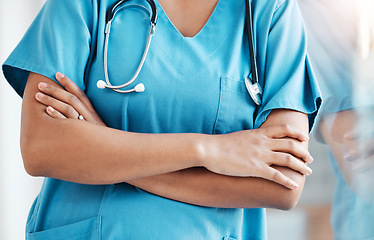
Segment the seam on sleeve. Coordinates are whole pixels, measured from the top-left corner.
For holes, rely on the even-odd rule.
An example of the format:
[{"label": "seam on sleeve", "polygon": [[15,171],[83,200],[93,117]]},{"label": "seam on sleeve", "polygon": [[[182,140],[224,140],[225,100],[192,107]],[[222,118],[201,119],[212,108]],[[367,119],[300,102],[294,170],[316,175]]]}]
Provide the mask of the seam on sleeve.
[{"label": "seam on sleeve", "polygon": [[287,2],[288,1],[290,0],[283,0],[283,1],[279,6],[277,1],[277,3],[274,11],[271,18],[271,25],[269,30],[269,34],[273,28],[274,20],[275,17],[279,9],[280,10]]},{"label": "seam on sleeve", "polygon": [[284,0],[283,3],[282,3],[277,7],[276,8],[273,14],[274,15],[279,9],[283,7],[284,4],[285,6],[285,3],[289,0]]}]

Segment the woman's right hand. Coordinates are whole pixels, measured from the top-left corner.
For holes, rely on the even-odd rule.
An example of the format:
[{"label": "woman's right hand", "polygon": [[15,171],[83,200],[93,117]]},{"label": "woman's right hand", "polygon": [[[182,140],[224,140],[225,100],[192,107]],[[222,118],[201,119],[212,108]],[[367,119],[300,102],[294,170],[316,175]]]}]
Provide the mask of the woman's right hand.
[{"label": "woman's right hand", "polygon": [[267,127],[258,129],[241,131],[227,134],[213,136],[213,141],[209,142],[206,149],[204,147],[204,156],[203,165],[209,170],[216,173],[225,175],[243,177],[258,177],[270,180],[282,185],[290,189],[294,189],[298,187],[297,183],[292,180],[273,167],[276,166],[287,167],[308,176],[313,172],[305,163],[311,163],[313,159],[306,148],[308,140],[308,136],[296,129],[286,125],[274,125]]}]

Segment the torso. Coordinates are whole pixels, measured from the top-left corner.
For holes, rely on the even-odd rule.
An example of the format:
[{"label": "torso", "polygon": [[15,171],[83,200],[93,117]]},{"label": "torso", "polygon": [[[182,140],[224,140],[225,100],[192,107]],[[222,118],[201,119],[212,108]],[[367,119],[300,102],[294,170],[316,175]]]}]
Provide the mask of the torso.
[{"label": "torso", "polygon": [[[264,87],[263,104],[258,112],[246,89],[244,80],[251,72],[247,35],[244,27],[245,11],[245,1],[241,0],[155,0],[158,12],[157,26],[147,57],[137,79],[129,88],[139,83],[144,83],[146,90],[142,93],[120,94],[108,89],[97,89],[97,80],[105,79],[104,68],[105,21],[107,10],[118,0],[96,0],[68,1],[49,0],[4,68],[15,66],[16,70],[8,72],[14,80],[14,86],[20,94],[24,86],[23,78],[27,78],[27,70],[48,76],[58,70],[72,78],[87,95],[96,110],[109,127],[124,131],[147,133],[183,133],[222,134],[256,128],[262,124],[270,110],[276,108],[287,108],[311,113],[315,104],[311,103],[312,98],[318,99],[318,89],[313,79],[309,80],[309,66],[305,54],[305,35],[301,25],[296,0],[252,0],[254,21],[253,27],[260,82]],[[217,239],[266,239],[265,211],[261,209],[226,209],[202,207],[183,203],[154,195],[125,183],[116,185],[86,185],[47,178],[29,214],[26,230],[28,240],[57,239],[93,240],[102,239],[192,239],[196,240]],[[108,71],[113,85],[119,85],[131,79],[142,57],[149,33],[151,9],[146,0],[135,0],[128,8],[122,7],[112,23],[108,54]],[[160,5],[159,1],[170,15],[170,20]]]},{"label": "torso", "polygon": [[[221,134],[254,128],[254,115],[256,108],[245,87],[244,78],[250,75],[250,69],[247,39],[244,32],[245,2],[241,0],[156,0],[158,19],[155,32],[143,67],[137,79],[130,87],[142,82],[146,89],[143,93],[120,94],[107,89],[98,89],[96,84],[99,79],[104,79],[103,61],[105,14],[108,7],[112,6],[115,0],[101,0],[93,12],[98,14],[94,22],[92,37],[96,51],[85,80],[85,91],[95,109],[109,127],[125,131],[144,133],[186,133]],[[127,184],[99,186],[88,186],[51,179],[46,179],[40,196],[31,212],[27,232],[34,232],[55,229],[46,233],[46,239],[51,239],[62,226],[68,226],[70,237],[83,236],[81,224],[94,225],[93,234],[100,233],[103,239],[191,239],[201,240],[208,239],[265,239],[265,212],[261,209],[227,209],[209,208],[186,204],[157,196]],[[148,35],[149,27],[149,15],[143,8],[136,6],[119,11],[112,23],[108,52],[108,71],[113,85],[120,85],[132,77],[141,59]],[[147,1],[139,1],[148,7]],[[270,19],[272,10],[265,19]]]},{"label": "torso", "polygon": [[209,19],[217,4],[219,0],[159,0],[159,2],[165,12],[175,27],[183,36],[188,37],[192,37],[196,35],[203,27]]},{"label": "torso", "polygon": [[[126,131],[148,133],[160,133],[195,132],[207,134],[219,134],[253,128],[253,119],[248,117],[253,115],[256,108],[245,87],[244,78],[250,74],[250,69],[247,49],[243,47],[245,39],[243,35],[244,23],[244,1],[219,0],[201,0],[205,4],[197,4],[195,0],[191,0],[197,6],[202,6],[197,12],[203,12],[204,18],[188,16],[193,10],[191,6],[185,7],[187,1],[177,0],[175,2],[168,0],[155,1],[158,11],[158,19],[155,32],[144,66],[134,84],[143,83],[146,89],[144,93],[136,94],[121,94],[110,91],[98,89],[96,85],[97,79],[103,79],[103,59],[102,52],[104,39],[102,34],[98,35],[97,57],[92,65],[86,86],[86,92],[93,105],[108,126]],[[149,15],[139,8],[131,8],[118,13],[112,24],[108,52],[108,72],[113,85],[120,85],[132,77],[141,59],[147,38],[149,22]],[[197,33],[191,37],[184,37],[189,33]],[[176,15],[169,15],[163,7]],[[199,26],[192,24],[193,21],[199,22]],[[184,23],[178,24],[178,20],[183,19]],[[173,11],[168,7],[180,8]],[[234,104],[238,108],[230,108]]]}]

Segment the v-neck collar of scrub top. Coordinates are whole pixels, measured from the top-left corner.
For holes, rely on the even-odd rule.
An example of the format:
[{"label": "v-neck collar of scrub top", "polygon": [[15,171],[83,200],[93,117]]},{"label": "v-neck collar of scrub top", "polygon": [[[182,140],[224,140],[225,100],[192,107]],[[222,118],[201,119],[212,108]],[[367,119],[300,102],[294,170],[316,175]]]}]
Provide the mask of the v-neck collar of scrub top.
[{"label": "v-neck collar of scrub top", "polygon": [[[238,23],[237,20],[244,20],[244,1],[219,0],[209,18],[205,24],[195,36],[191,37],[184,37],[173,24],[157,0],[155,2],[158,10],[158,21],[152,47],[158,46],[172,61],[178,69],[180,73],[190,72],[191,70],[201,67],[200,63],[190,64],[185,64],[184,61],[186,59],[185,54],[191,54],[196,55],[195,58],[189,58],[192,59],[200,59],[207,62],[210,57],[215,54],[231,34],[234,30]],[[173,43],[173,46],[165,45],[165,43]],[[235,17],[235,15],[239,15],[239,17]]]},{"label": "v-neck collar of scrub top", "polygon": [[187,39],[191,39],[198,38],[205,30],[205,28],[208,28],[210,23],[211,22],[215,20],[216,11],[218,11],[219,6],[223,0],[218,0],[214,8],[207,21],[203,26],[195,35],[191,37],[187,37],[183,35],[180,31],[174,24],[164,10],[159,1],[156,1],[156,5],[158,10],[159,16],[165,19],[167,23],[167,25],[171,25],[171,26],[170,30],[173,31],[172,29],[183,38]]}]

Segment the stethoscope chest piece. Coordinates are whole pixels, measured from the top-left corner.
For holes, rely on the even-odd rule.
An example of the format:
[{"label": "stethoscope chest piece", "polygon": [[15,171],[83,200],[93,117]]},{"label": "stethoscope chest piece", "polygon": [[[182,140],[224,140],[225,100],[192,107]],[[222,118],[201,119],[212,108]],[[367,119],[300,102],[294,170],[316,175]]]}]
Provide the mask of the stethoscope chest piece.
[{"label": "stethoscope chest piece", "polygon": [[252,81],[248,78],[250,77],[246,77],[245,80],[245,85],[247,89],[248,92],[255,103],[256,105],[260,106],[262,103],[262,89],[259,83],[258,82],[252,83]]}]

